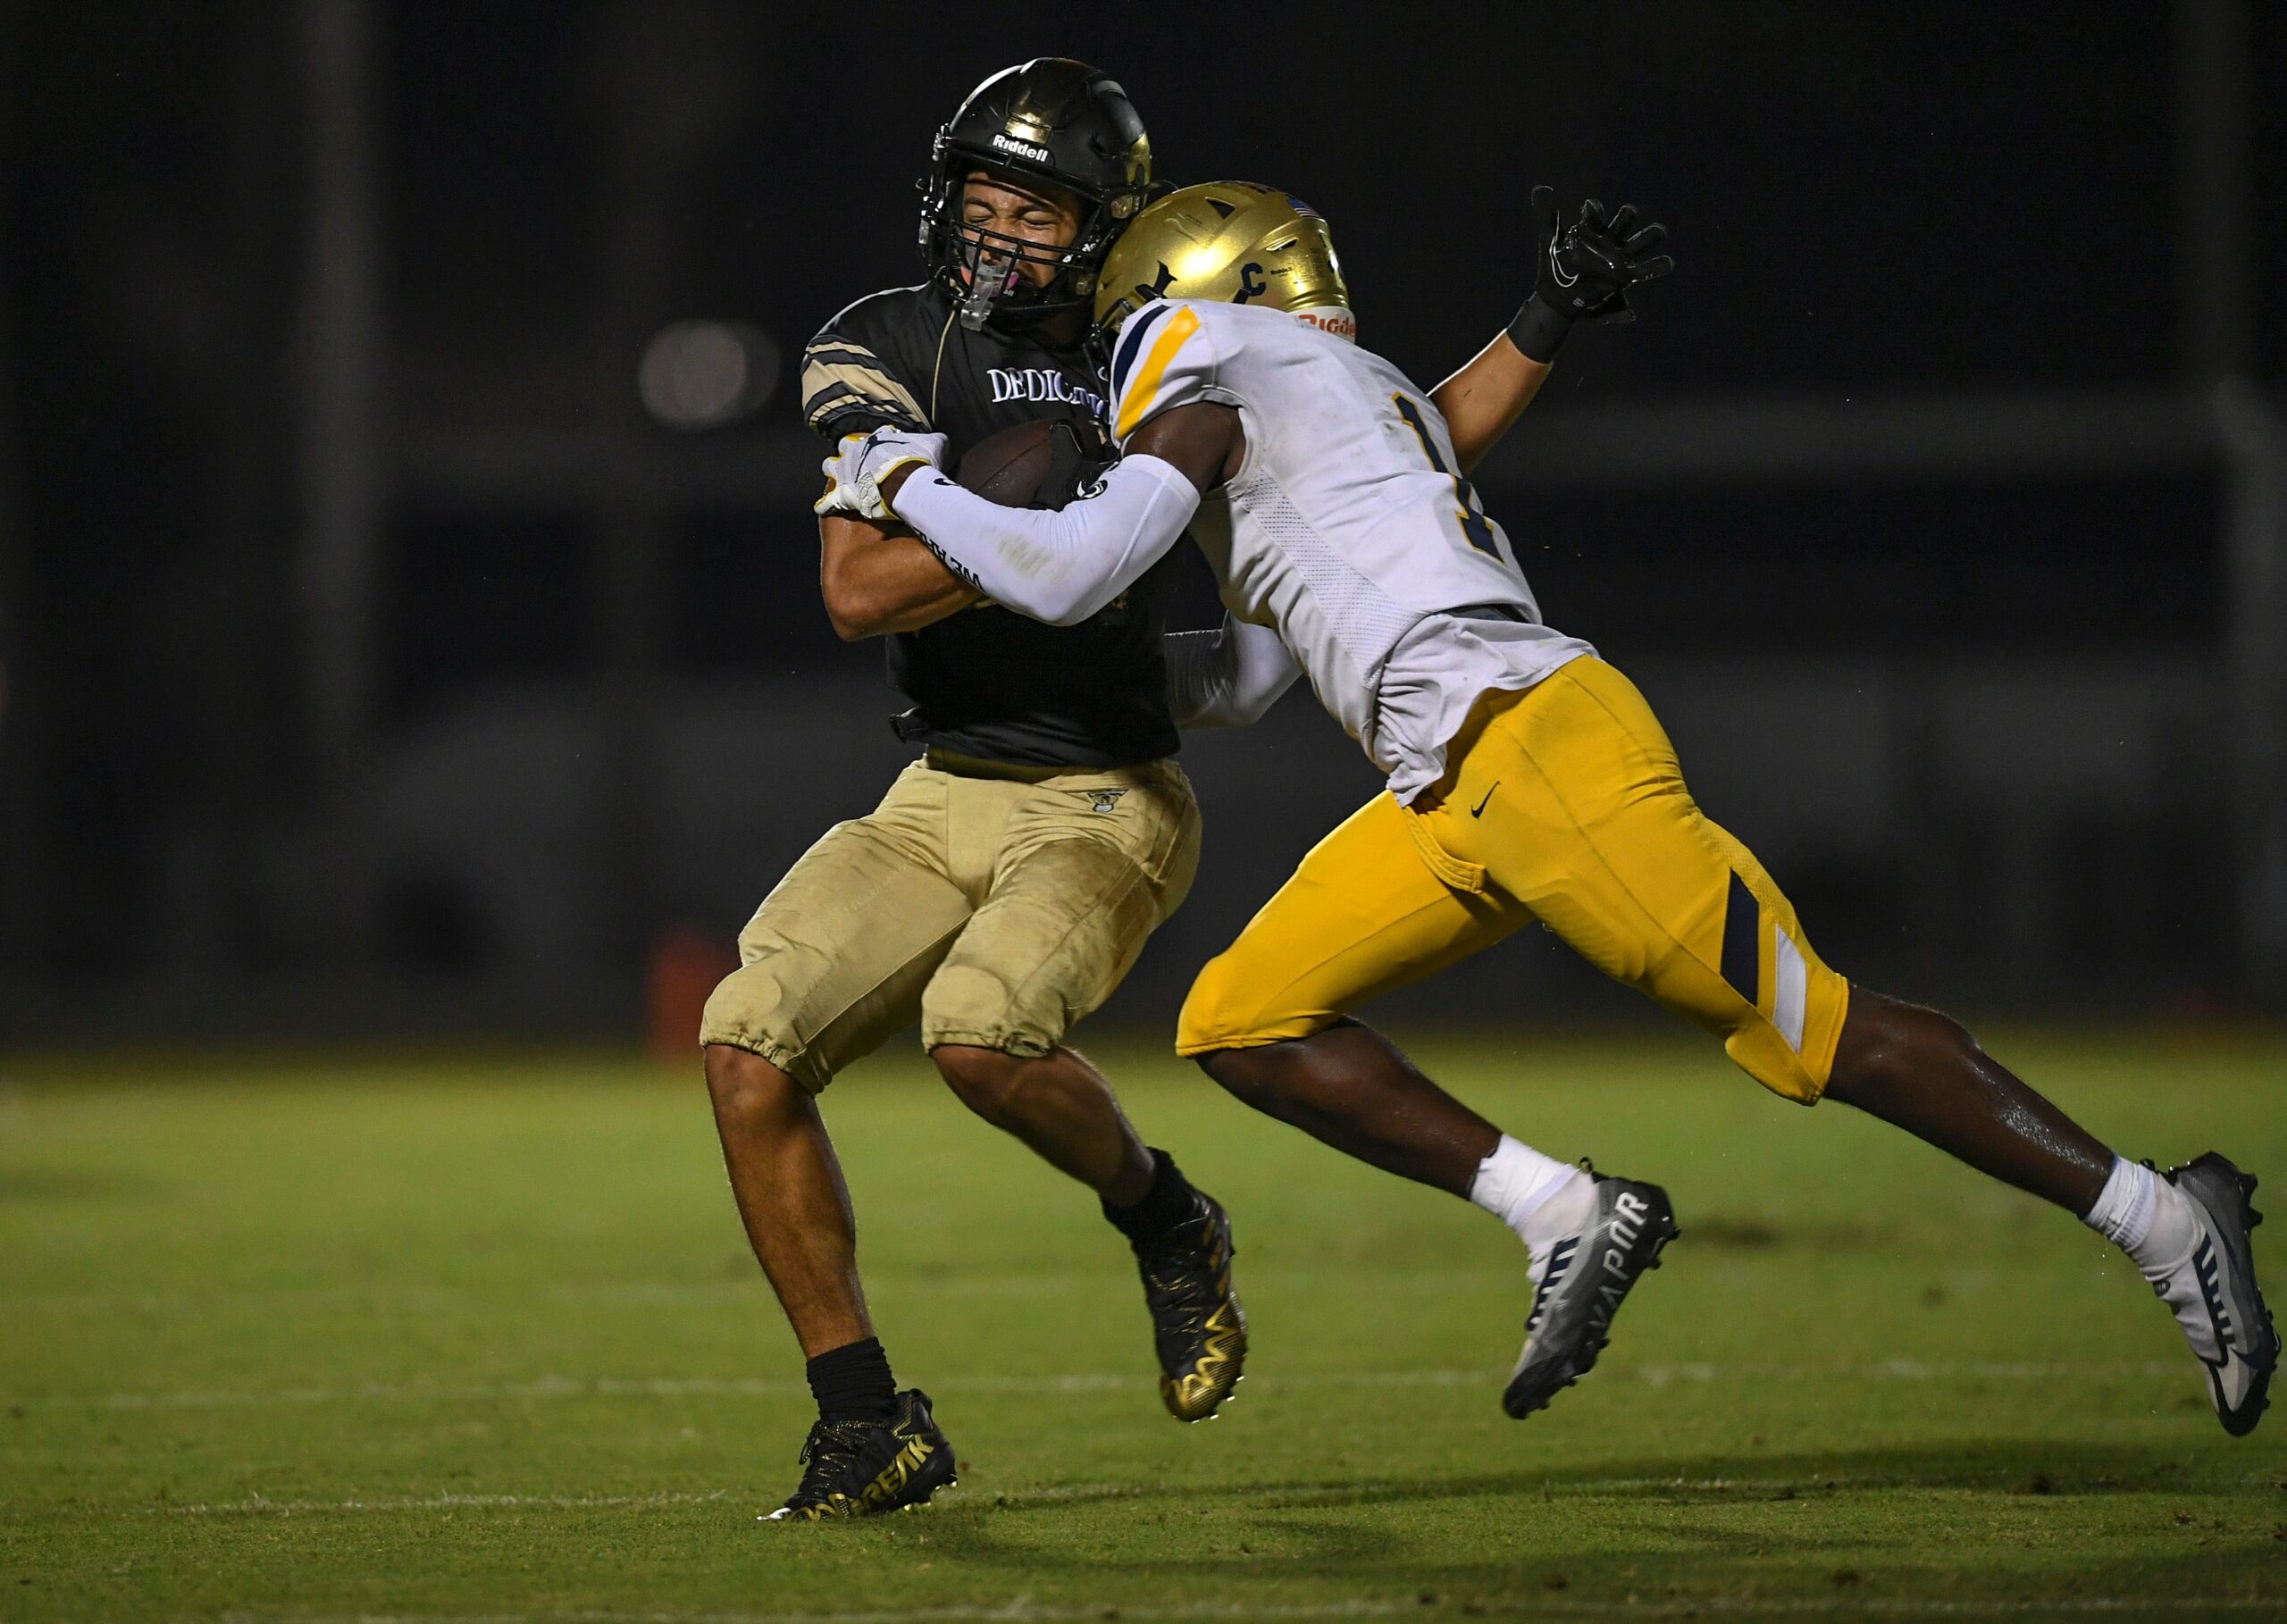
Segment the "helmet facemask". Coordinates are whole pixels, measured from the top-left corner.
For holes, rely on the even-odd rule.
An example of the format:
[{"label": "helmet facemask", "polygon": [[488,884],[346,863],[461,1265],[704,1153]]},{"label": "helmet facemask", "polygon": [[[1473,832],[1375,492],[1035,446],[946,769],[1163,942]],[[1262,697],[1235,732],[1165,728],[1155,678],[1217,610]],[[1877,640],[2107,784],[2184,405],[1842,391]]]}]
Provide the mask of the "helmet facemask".
[{"label": "helmet facemask", "polygon": [[[959,323],[972,332],[993,322],[1004,326],[1026,325],[1092,301],[1103,254],[1139,201],[1126,193],[1108,199],[1078,192],[1062,177],[1037,174],[956,150],[940,155],[934,192],[924,208],[920,240],[931,266],[958,296]],[[1063,192],[1076,204],[1079,217],[1071,242],[1060,247],[964,222],[961,217],[964,188],[980,170],[988,177],[1031,189]],[[1053,267],[1044,283],[1025,275],[1026,265]]]}]

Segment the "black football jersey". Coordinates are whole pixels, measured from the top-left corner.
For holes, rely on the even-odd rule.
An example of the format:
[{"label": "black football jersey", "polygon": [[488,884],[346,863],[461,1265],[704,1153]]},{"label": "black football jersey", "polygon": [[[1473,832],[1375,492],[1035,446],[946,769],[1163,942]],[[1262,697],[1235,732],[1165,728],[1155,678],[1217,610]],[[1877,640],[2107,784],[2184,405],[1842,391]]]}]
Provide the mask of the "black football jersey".
[{"label": "black football jersey", "polygon": [[[1172,551],[1111,606],[1077,626],[1052,627],[994,606],[980,606],[887,640],[890,678],[913,706],[893,723],[901,737],[964,755],[1022,765],[1102,767],[1129,765],[1173,754],[1180,741],[1166,706],[1160,640],[1176,578]],[[949,468],[974,444],[1010,425],[1043,418],[1101,421],[1103,382],[1081,352],[1050,349],[1022,332],[969,331],[957,323],[952,297],[935,283],[879,292],[844,309],[811,341],[804,355],[801,409],[809,426],[828,442],[884,425],[945,434]]]}]

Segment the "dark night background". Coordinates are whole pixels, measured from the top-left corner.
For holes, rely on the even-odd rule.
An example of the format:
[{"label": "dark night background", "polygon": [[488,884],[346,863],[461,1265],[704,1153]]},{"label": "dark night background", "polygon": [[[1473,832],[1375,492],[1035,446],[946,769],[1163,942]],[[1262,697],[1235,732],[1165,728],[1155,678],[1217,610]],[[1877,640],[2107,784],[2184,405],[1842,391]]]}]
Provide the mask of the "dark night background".
[{"label": "dark night background", "polygon": [[[969,7],[156,0],[0,10],[0,1020],[21,1039],[640,1031],[645,973],[678,930],[722,943],[812,836],[872,805],[900,761],[878,649],[839,644],[817,599],[812,445],[795,420],[791,359],[837,307],[918,275],[914,185],[935,126],[986,73],[1035,54],[1080,54],[1119,78],[1147,120],[1163,179],[1263,178],[1300,192],[1332,222],[1369,344],[1431,383],[1498,331],[1529,287],[1528,189],[1638,202],[1669,225],[1680,264],[1632,328],[1586,331],[1479,484],[1518,544],[1546,615],[1636,674],[1674,732],[1700,799],[1767,858],[1826,958],[1847,974],[1991,1009],[2275,1010],[2287,991],[2287,7],[2266,4],[1527,4],[1284,14],[1239,8]],[[1305,693],[1254,732],[1186,749],[1210,820],[1201,883],[1105,1017],[1164,1031],[1185,982],[1374,777]],[[1533,933],[1412,1000],[1456,1019],[1626,1016],[1631,1008]],[[637,385],[654,334],[694,319],[742,324],[758,410],[702,431],[660,423]]]}]

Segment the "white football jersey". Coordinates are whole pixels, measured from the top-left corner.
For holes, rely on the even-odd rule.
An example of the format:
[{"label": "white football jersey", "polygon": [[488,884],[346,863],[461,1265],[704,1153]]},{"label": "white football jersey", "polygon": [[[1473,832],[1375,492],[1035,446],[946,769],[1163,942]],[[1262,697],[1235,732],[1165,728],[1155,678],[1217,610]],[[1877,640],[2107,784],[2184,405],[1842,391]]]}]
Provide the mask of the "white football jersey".
[{"label": "white football jersey", "polygon": [[1385,359],[1280,310],[1226,303],[1172,300],[1147,306],[1123,324],[1110,379],[1114,435],[1121,443],[1161,411],[1202,400],[1237,408],[1247,441],[1239,473],[1205,498],[1190,529],[1217,573],[1225,604],[1238,618],[1276,629],[1331,713],[1356,737],[1404,800],[1442,775],[1445,748],[1481,692],[1528,687],[1592,647],[1546,626],[1502,528],[1485,515],[1456,460],[1446,425],[1426,395]]}]

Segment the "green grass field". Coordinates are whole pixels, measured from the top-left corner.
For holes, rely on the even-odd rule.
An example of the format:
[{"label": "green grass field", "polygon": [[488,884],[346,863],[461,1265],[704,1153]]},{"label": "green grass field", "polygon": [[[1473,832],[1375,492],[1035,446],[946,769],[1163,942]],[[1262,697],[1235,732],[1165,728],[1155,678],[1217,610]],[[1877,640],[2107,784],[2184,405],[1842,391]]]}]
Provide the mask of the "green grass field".
[{"label": "green grass field", "polygon": [[[2175,1328],[2131,1270],[2080,1226],[1842,1109],[1784,1106],[1694,1042],[1587,1042],[1543,1047],[1420,1045],[1423,1062],[1506,1125],[1549,1149],[1669,1185],[1686,1234],[1629,1304],[1600,1370],[1523,1426],[1496,1408],[1528,1297],[1515,1243],[1474,1209],[1349,1165],[1148,1051],[1102,1054],[1140,1125],[1233,1210],[1255,1350],[1239,1397],[1211,1424],[1180,1427],[1157,1404],[1144,1312],[1125,1250],[1084,1194],[966,1114],[911,1056],[871,1062],[827,1096],[858,1205],[873,1307],[902,1382],[929,1389],[962,1460],[961,1484],[923,1513],[846,1527],[758,1525],[791,1486],[809,1409],[796,1352],[738,1235],[698,1082],[597,1059],[421,1064],[8,1063],[0,1130],[0,1618],[689,1620],[1413,1616],[2287,1616],[2287,1416],[2239,1442],[2222,1434]],[[2168,1162],[2216,1144],[2287,1186],[2287,1046],[2251,1041],[2023,1037],[1995,1045],[2108,1138]]]}]

